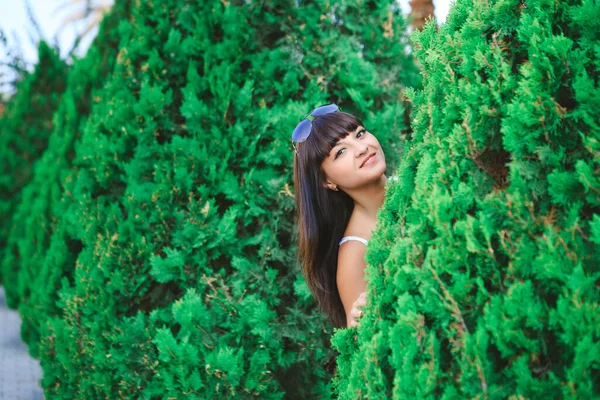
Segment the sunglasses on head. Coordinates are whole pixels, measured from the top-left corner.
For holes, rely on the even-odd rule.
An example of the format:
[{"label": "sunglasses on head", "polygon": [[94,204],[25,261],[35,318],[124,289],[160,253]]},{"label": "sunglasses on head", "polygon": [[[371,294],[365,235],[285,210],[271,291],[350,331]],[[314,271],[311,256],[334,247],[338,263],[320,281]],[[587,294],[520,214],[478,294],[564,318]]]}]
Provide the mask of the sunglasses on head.
[{"label": "sunglasses on head", "polygon": [[[310,134],[312,126],[312,120],[317,117],[334,112],[338,111],[339,107],[335,104],[331,104],[327,105],[321,106],[315,109],[309,114],[297,125],[292,134],[292,145],[297,155],[297,150],[295,144],[302,142],[306,140]],[[312,117],[312,119],[308,118]]]}]

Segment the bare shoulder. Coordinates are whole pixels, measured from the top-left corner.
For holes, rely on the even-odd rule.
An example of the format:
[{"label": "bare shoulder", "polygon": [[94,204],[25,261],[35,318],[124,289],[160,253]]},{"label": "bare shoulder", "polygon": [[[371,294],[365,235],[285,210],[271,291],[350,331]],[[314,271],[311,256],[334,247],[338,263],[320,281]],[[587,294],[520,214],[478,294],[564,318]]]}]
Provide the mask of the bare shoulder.
[{"label": "bare shoulder", "polygon": [[348,262],[355,260],[364,262],[364,257],[366,252],[367,246],[363,243],[359,241],[353,240],[348,240],[339,246],[338,253],[338,267],[341,260]]},{"label": "bare shoulder", "polygon": [[366,290],[366,283],[364,279],[364,270],[366,266],[365,257],[366,247],[363,243],[356,241],[347,241],[340,246],[338,252],[338,258],[336,278],[339,294],[347,314],[352,306],[353,302],[357,299],[360,294]]}]

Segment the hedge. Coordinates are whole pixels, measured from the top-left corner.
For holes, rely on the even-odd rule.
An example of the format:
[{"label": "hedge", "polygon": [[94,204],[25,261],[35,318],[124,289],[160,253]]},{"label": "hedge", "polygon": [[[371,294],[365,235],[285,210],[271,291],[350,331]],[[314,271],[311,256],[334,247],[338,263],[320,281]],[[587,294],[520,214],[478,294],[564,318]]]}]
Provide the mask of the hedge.
[{"label": "hedge", "polygon": [[492,0],[483,1],[456,0],[446,21],[438,30],[432,20],[412,38],[417,58],[423,66],[423,90],[408,91],[416,111],[412,117],[413,135],[397,171],[399,180],[391,183],[367,252],[367,305],[359,328],[337,330],[332,340],[340,354],[334,388],[339,398],[452,399],[590,399],[600,397],[600,128],[600,93],[598,72],[600,67],[600,4],[594,1]]}]

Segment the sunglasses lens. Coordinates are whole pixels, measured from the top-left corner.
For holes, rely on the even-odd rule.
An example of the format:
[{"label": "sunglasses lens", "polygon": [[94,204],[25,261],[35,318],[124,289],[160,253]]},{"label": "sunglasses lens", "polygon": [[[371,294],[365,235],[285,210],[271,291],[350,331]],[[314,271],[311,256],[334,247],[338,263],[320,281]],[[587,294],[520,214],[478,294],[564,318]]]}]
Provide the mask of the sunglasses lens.
[{"label": "sunglasses lens", "polygon": [[312,124],[311,121],[307,120],[302,120],[294,130],[292,136],[293,141],[298,142],[302,142],[306,140],[310,133],[311,128]]},{"label": "sunglasses lens", "polygon": [[[300,122],[294,130],[292,136],[292,140],[297,143],[302,142],[306,140],[310,134],[312,123],[309,119],[305,119]],[[322,116],[323,115],[337,111],[340,108],[335,104],[328,105],[322,106],[314,110],[311,114],[314,117]]]},{"label": "sunglasses lens", "polygon": [[329,105],[323,106],[316,109],[310,114],[315,117],[319,116],[333,112],[337,111],[340,108],[335,104],[331,104]]}]

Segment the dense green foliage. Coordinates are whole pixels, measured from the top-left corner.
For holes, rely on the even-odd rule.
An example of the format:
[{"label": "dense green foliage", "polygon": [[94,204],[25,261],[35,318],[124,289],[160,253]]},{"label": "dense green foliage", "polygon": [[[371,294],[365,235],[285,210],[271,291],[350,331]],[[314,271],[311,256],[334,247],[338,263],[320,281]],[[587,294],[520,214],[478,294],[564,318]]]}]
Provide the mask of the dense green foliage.
[{"label": "dense green foliage", "polygon": [[[334,101],[363,119],[391,155],[400,151],[400,137],[407,132],[403,87],[418,85],[419,75],[406,48],[405,25],[395,1],[335,1],[306,5],[287,0],[242,2],[165,0],[161,2],[138,2],[129,17],[119,0],[90,53],[73,67],[68,88],[57,114],[50,144],[21,209],[30,208],[29,222],[14,241],[30,251],[20,266],[22,283],[31,282],[31,294],[22,297],[23,335],[43,364],[46,398],[279,398],[328,398],[335,356],[330,344],[331,327],[317,309],[297,265],[293,213],[291,132],[298,121],[317,105]],[[112,52],[102,53],[103,45],[119,52],[111,71]]]},{"label": "dense green foliage", "polygon": [[[4,283],[8,306],[18,307],[22,317],[21,335],[30,346],[30,352],[37,357],[41,328],[47,315],[54,315],[56,311],[57,291],[62,277],[71,277],[75,259],[80,245],[68,237],[64,227],[57,231],[57,223],[64,210],[60,208],[62,196],[73,196],[64,186],[73,179],[72,161],[75,153],[75,143],[79,139],[93,103],[100,101],[95,93],[104,83],[108,74],[113,70],[117,55],[118,39],[117,24],[127,17],[127,4],[122,1],[104,21],[96,41],[83,59],[77,60],[66,78],[66,88],[52,118],[52,131],[47,140],[47,148],[34,164],[33,173],[30,182],[23,187],[21,201],[15,208],[13,216],[14,224],[7,242],[6,252],[0,262],[5,275]],[[15,116],[11,123],[18,126],[22,123]],[[58,250],[48,253],[51,246]],[[62,268],[53,268],[58,263]],[[67,229],[77,229],[73,225]]]},{"label": "dense green foliage", "polygon": [[332,340],[341,353],[335,384],[340,398],[453,399],[459,398],[498,399],[590,399],[600,397],[600,86],[600,3],[590,0],[567,1],[533,0],[457,0],[439,33],[431,22],[413,37],[416,54],[424,68],[423,90],[409,93],[416,109],[412,120],[414,137],[402,159],[397,182],[391,182],[367,254],[367,304],[360,328],[338,330]]},{"label": "dense green foliage", "polygon": [[[6,258],[7,241],[13,224],[19,224],[24,222],[11,217],[21,200],[21,190],[31,179],[35,162],[46,148],[52,128],[52,116],[59,103],[62,93],[65,89],[68,69],[66,64],[59,57],[55,50],[42,41],[38,47],[38,62],[33,72],[25,75],[16,88],[17,92],[6,104],[0,117],[0,261]],[[16,294],[17,269],[12,268],[17,262],[8,264],[7,270],[0,267],[0,284],[6,274],[7,298],[9,306],[15,308],[18,301]]]}]

